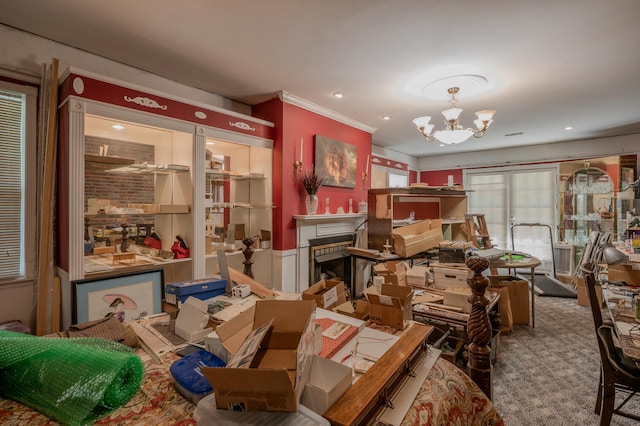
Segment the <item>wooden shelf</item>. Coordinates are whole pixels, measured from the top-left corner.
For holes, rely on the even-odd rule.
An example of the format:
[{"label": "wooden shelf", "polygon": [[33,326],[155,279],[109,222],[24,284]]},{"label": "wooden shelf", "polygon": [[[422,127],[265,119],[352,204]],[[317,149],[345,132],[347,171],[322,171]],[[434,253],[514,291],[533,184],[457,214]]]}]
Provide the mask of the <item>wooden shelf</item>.
[{"label": "wooden shelf", "polygon": [[85,154],[85,167],[89,166],[93,169],[102,170],[110,170],[131,165],[136,162],[133,160],[117,157],[99,156],[95,155]]}]

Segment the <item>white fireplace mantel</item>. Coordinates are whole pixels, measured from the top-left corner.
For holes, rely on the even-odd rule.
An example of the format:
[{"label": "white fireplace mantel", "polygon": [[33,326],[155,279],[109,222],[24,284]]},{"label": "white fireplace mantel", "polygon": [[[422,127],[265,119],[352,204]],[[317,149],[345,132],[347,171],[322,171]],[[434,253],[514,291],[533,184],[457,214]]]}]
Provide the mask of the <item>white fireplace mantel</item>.
[{"label": "white fireplace mantel", "polygon": [[366,220],[367,213],[353,213],[351,214],[333,214],[311,215],[295,215],[297,238],[297,276],[295,292],[298,293],[308,288],[311,283],[309,283],[309,240],[320,238],[349,234],[353,234],[360,225]]}]

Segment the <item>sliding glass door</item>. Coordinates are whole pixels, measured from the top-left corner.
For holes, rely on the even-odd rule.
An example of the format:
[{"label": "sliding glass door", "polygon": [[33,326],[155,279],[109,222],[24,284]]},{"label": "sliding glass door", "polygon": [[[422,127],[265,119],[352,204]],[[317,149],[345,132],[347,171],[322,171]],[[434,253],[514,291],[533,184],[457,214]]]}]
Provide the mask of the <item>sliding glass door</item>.
[{"label": "sliding glass door", "polygon": [[469,170],[464,172],[464,185],[468,192],[468,212],[474,214],[484,214],[493,247],[523,252],[538,258],[543,262],[539,270],[552,271],[552,243],[557,237],[557,206],[558,192],[557,188],[558,170],[556,165],[534,166]]}]

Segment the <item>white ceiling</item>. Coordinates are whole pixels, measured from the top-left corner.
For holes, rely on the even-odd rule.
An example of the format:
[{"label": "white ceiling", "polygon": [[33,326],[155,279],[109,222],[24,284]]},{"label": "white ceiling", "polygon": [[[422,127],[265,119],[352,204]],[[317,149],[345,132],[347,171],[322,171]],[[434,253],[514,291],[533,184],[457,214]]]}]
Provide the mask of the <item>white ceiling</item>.
[{"label": "white ceiling", "polygon": [[[640,0],[500,0],[440,2],[421,0],[172,0],[112,0],[103,2],[80,0],[22,0],[0,2],[0,23],[23,30],[196,87],[249,104],[262,101],[282,90],[376,128],[373,138],[374,144],[415,156],[423,156],[636,133],[640,133]],[[428,100],[419,94],[422,79],[462,73],[481,74],[489,79],[488,92],[460,101],[462,124],[471,128],[475,110],[496,109],[495,121],[484,138],[446,147],[424,141],[410,120],[423,114],[438,118],[448,102]],[[345,92],[343,100],[331,97],[335,91]],[[392,116],[390,121],[381,120],[382,115]]]}]

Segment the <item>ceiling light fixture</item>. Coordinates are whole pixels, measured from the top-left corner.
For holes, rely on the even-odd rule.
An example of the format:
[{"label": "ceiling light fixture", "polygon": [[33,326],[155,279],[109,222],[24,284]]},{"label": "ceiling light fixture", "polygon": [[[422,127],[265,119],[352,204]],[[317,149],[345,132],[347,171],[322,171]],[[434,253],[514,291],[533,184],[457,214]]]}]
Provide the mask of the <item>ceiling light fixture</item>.
[{"label": "ceiling light fixture", "polygon": [[125,127],[120,124],[115,124],[111,126],[114,129],[119,130],[123,130]]},{"label": "ceiling light fixture", "polygon": [[412,121],[424,137],[429,143],[436,139],[445,144],[455,144],[463,142],[472,136],[478,138],[483,137],[492,120],[495,110],[485,110],[476,112],[477,118],[474,122],[476,129],[468,128],[463,128],[459,123],[459,116],[462,111],[462,109],[456,107],[457,101],[456,94],[460,91],[459,87],[450,87],[447,92],[451,95],[450,104],[450,108],[442,112],[446,128],[435,132],[431,135],[434,125],[430,124],[431,116],[418,117]]},{"label": "ceiling light fixture", "polygon": [[340,99],[344,97],[344,93],[342,92],[335,92],[334,91],[333,96],[336,98]]}]

